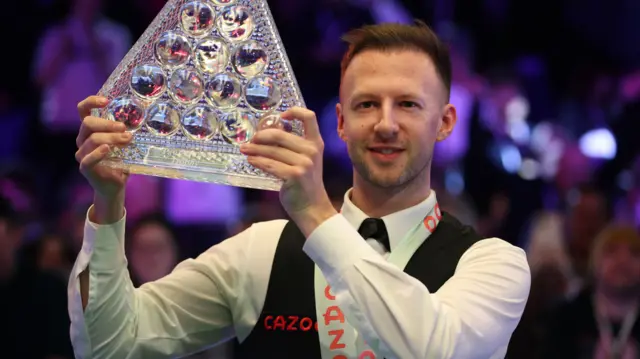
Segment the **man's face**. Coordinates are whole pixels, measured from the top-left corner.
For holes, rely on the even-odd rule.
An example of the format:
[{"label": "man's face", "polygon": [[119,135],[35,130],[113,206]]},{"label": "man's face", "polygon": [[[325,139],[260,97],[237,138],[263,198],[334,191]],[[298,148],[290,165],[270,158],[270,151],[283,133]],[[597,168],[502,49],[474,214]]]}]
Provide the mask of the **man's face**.
[{"label": "man's face", "polygon": [[341,84],[340,102],[337,106],[338,132],[347,145],[349,155],[355,168],[355,174],[370,184],[383,188],[399,187],[417,178],[428,177],[435,141],[445,139],[452,130],[456,120],[455,109],[449,105],[445,88],[431,59],[420,51],[402,50],[387,52],[369,50],[356,55],[345,72]]},{"label": "man's face", "polygon": [[633,248],[627,243],[619,242],[617,243],[611,243],[605,246],[602,256],[596,266],[596,277],[601,287],[606,291],[613,295],[622,296],[627,296],[636,295],[640,287],[640,250],[637,248]]}]

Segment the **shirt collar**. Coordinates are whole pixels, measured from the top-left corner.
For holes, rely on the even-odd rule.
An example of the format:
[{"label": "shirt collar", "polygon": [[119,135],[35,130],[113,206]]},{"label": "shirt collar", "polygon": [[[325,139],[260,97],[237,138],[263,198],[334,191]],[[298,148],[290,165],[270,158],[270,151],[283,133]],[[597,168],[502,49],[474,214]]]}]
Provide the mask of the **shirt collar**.
[{"label": "shirt collar", "polygon": [[[388,231],[391,250],[395,249],[400,242],[404,237],[414,226],[423,221],[426,216],[436,206],[436,194],[432,189],[430,195],[423,201],[416,205],[383,217],[382,218]],[[358,229],[363,221],[370,217],[352,203],[350,196],[352,189],[346,192],[341,210],[341,213],[354,228]]]}]

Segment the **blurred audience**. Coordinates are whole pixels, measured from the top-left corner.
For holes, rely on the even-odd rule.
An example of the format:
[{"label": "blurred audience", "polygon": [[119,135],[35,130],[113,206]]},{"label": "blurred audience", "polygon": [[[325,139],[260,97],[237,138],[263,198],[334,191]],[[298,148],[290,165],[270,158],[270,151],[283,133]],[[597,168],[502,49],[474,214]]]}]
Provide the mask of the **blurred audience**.
[{"label": "blurred audience", "polygon": [[565,213],[552,211],[539,213],[534,219],[526,249],[533,276],[540,270],[553,270],[561,275],[564,295],[569,299],[580,291],[588,277],[589,261],[591,249],[596,235],[606,226],[611,217],[609,207],[603,194],[593,187],[585,185],[574,190],[568,197]]},{"label": "blurred audience", "polygon": [[68,270],[69,257],[65,255],[61,245],[56,248],[55,239],[43,239],[37,243],[34,251],[27,249],[21,254],[21,239],[24,233],[24,224],[19,215],[5,198],[0,198],[0,317],[5,328],[0,349],[0,356],[4,358],[59,359],[71,359],[73,355],[68,334],[70,322],[66,310],[66,278],[61,271]]},{"label": "blurred audience", "polygon": [[599,234],[591,251],[590,266],[591,283],[575,298],[557,309],[547,333],[549,339],[544,357],[552,359],[577,358],[610,358],[631,359],[640,357],[640,325],[637,321],[638,309],[640,302],[640,237],[635,227],[612,225]]}]

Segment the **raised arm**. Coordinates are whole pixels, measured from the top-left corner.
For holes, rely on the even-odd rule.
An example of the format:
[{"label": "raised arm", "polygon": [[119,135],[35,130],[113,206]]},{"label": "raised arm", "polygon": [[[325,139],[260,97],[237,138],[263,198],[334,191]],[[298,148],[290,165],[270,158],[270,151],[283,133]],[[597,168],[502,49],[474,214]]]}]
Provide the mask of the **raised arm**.
[{"label": "raised arm", "polygon": [[[241,293],[242,279],[239,271],[244,261],[244,232],[215,246],[197,258],[184,261],[169,275],[157,281],[134,288],[127,270],[127,262],[124,252],[125,217],[110,225],[99,225],[87,220],[83,246],[74,267],[69,284],[69,307],[71,322],[71,334],[76,358],[166,358],[184,355],[233,336],[231,304],[239,302],[237,295]],[[86,276],[87,294],[82,299],[80,273]]]},{"label": "raised arm", "polygon": [[[422,283],[388,262],[368,245],[342,215],[338,214],[323,223],[309,236],[304,249],[322,271],[336,299],[350,321],[369,342],[373,343],[380,339],[380,350],[386,357],[426,359],[453,359],[488,358],[497,351],[504,350],[523,312],[529,292],[530,280],[529,268],[523,250],[495,238],[482,240],[470,248],[461,258],[454,276],[435,293],[431,293]],[[335,243],[340,243],[339,250]]]},{"label": "raised arm", "polygon": [[85,227],[84,242],[70,278],[68,294],[72,341],[77,358],[156,358],[173,357],[193,351],[231,335],[232,329],[231,304],[238,304],[236,296],[243,283],[238,268],[244,268],[244,233],[234,237],[211,249],[196,259],[183,262],[167,277],[135,289],[129,277],[124,249],[125,212],[123,205],[127,174],[122,171],[98,165],[112,146],[125,146],[131,139],[123,124],[89,116],[91,109],[106,106],[108,102],[105,98],[93,96],[79,104],[79,113],[83,121],[78,135],[76,159],[80,164],[80,170],[95,190],[94,204],[90,210]]}]

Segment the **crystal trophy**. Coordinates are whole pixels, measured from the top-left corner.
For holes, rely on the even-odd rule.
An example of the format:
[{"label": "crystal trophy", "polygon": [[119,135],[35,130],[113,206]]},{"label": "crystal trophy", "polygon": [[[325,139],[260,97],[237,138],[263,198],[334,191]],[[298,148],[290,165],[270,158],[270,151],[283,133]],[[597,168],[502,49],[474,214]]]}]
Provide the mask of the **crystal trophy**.
[{"label": "crystal trophy", "polygon": [[265,128],[278,128],[303,137],[304,128],[299,121],[284,121],[279,115],[291,107],[305,105],[266,0],[169,0],[165,6],[110,76],[98,93],[112,100],[105,109],[94,110],[93,115],[115,121],[123,122],[134,136],[132,143],[122,148],[114,147],[102,164],[126,170],[131,173],[205,182],[267,190],[279,190],[283,181],[251,166],[239,151],[239,145],[251,140],[256,131]]}]

